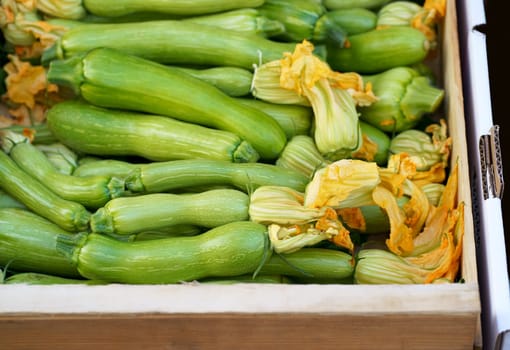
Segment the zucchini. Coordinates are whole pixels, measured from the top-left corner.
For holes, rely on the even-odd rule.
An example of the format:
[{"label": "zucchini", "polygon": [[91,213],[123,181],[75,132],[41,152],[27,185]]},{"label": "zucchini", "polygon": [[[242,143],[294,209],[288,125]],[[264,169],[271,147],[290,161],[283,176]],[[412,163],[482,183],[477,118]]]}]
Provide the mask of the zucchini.
[{"label": "zucchini", "polygon": [[63,199],[52,191],[41,182],[24,171],[4,152],[0,152],[0,188],[15,199],[37,214],[47,219],[68,231],[80,231],[87,230],[89,221],[91,214],[84,206],[76,202]]},{"label": "zucchini", "polygon": [[26,209],[26,206],[1,189],[0,190],[0,208],[15,208]]},{"label": "zucchini", "polygon": [[355,35],[349,36],[349,45],[345,47],[339,47],[331,45],[327,46],[327,61],[330,65],[332,69],[343,72],[350,72],[354,71],[363,74],[375,74],[395,67],[412,65],[423,61],[426,57],[430,49],[430,43],[424,34],[417,29],[411,27],[401,26],[394,26],[380,29],[375,29]]},{"label": "zucchini", "polygon": [[342,9],[361,8],[371,9],[378,10],[378,9],[392,0],[324,0],[323,3],[326,8],[330,10]]},{"label": "zucchini", "polygon": [[108,283],[103,281],[83,279],[78,276],[74,278],[58,276],[43,273],[27,272],[22,272],[10,276],[4,280],[4,284],[16,284],[39,285],[45,285],[68,284],[97,285],[103,285]]},{"label": "zucchini", "polygon": [[237,97],[249,95],[251,91],[251,86],[253,77],[253,73],[249,70],[237,67],[222,66],[200,69],[187,67],[173,66],[176,68],[192,76],[207,82],[213,85],[226,94],[233,97]]},{"label": "zucchini", "polygon": [[70,237],[74,235],[55,224],[32,212],[27,210],[16,208],[2,208],[0,211],[0,266],[8,266],[10,270],[53,274],[64,277],[78,277],[80,276],[75,267],[71,264],[69,260],[59,253],[56,249],[57,236]]},{"label": "zucchini", "polygon": [[98,208],[106,204],[109,200],[123,195],[125,189],[123,180],[116,177],[97,175],[99,176],[79,177],[60,173],[48,159],[44,153],[35,146],[28,142],[20,142],[13,145],[8,152],[10,156],[22,170],[33,177],[44,183],[44,185],[63,199],[79,203],[90,209]]},{"label": "zucchini", "polygon": [[260,269],[259,274],[264,275],[282,275],[290,277],[306,277],[309,281],[327,279],[341,281],[351,276],[354,271],[353,259],[351,255],[342,251],[324,248],[303,248],[292,253],[284,254],[272,254],[266,263]]},{"label": "zucchini", "polygon": [[[113,49],[97,48],[84,55],[51,62],[47,76],[49,81],[58,84],[70,86],[91,104],[103,107],[125,109],[163,115],[183,121],[234,133],[253,146],[262,159],[269,160],[276,158],[286,144],[286,136],[280,125],[267,114],[242,104],[210,84],[183,72],[142,58],[126,54]],[[194,140],[200,140],[198,135]]]},{"label": "zucchini", "polygon": [[250,144],[244,141],[238,136],[230,132],[208,128],[198,125],[180,121],[165,116],[151,115],[141,113],[97,107],[93,105],[78,101],[71,100],[58,103],[47,111],[47,123],[53,134],[64,144],[75,150],[88,154],[107,156],[139,156],[155,161],[204,158],[222,160],[234,162],[254,162],[260,157]]},{"label": "zucchini", "polygon": [[239,98],[236,100],[246,105],[260,110],[267,114],[277,121],[284,131],[288,140],[297,135],[304,135],[309,133],[314,119],[313,111],[310,107],[297,105],[272,103],[257,99],[245,97],[243,98]]},{"label": "zucchini", "polygon": [[136,55],[149,60],[165,64],[182,65],[190,65],[207,67],[220,66],[233,66],[253,70],[253,65],[283,58],[284,52],[293,52],[295,44],[274,41],[255,34],[241,33],[224,28],[176,20],[155,20],[155,21],[120,23],[93,23],[73,28],[65,32],[53,45],[43,52],[41,59],[44,66],[54,60],[68,58],[80,53],[84,53],[99,47],[112,48],[131,55]]},{"label": "zucchini", "polygon": [[124,179],[128,175],[140,165],[121,160],[113,159],[96,159],[81,163],[81,160],[77,167],[73,172],[73,176],[95,176],[99,175],[104,176],[116,176]]},{"label": "zucchini", "polygon": [[211,160],[177,160],[165,162],[155,162],[147,164],[142,164],[125,178],[126,188],[135,193],[150,193],[167,192],[194,186],[215,186],[222,185],[231,186],[248,193],[263,185],[272,185],[289,187],[299,191],[304,191],[309,179],[300,173],[270,164],[262,163],[235,163]]},{"label": "zucchini", "polygon": [[259,35],[263,37],[271,37],[285,32],[285,28],[284,24],[277,20],[271,19],[264,15],[256,8],[246,8],[237,9],[213,14],[198,16],[194,16],[182,19],[180,21],[209,25],[240,32],[242,33]]},{"label": "zucchini", "polygon": [[149,8],[151,12],[182,16],[194,16],[208,14],[249,7],[257,7],[263,4],[264,0],[195,0],[191,1],[187,0],[125,0],[121,1],[115,0],[83,0],[83,5],[89,13],[99,16],[110,17],[116,17],[141,12],[145,12]]},{"label": "zucchini", "polygon": [[192,281],[212,277],[227,277],[253,273],[263,261],[267,253],[268,242],[266,226],[248,221],[241,221],[220,226],[209,230],[200,235],[189,237],[174,237],[148,241],[123,242],[97,233],[76,235],[72,237],[61,235],[58,240],[57,249],[67,256],[76,266],[81,275],[89,279],[120,283],[145,284],[179,283],[185,281]]},{"label": "zucchini", "polygon": [[250,199],[246,193],[232,189],[216,189],[203,192],[184,194],[158,193],[129,197],[121,197],[110,200],[104,207],[100,208],[91,216],[90,227],[93,232],[99,233],[132,234],[150,230],[157,230],[183,224],[188,224],[206,228],[211,228],[235,221],[244,221],[249,219],[248,209]]},{"label": "zucchini", "polygon": [[[365,8],[357,7],[353,8],[350,8],[327,11],[325,15],[317,22],[316,27],[327,24],[327,21],[331,22],[339,28],[343,29],[348,36],[366,32],[375,29],[379,18],[375,12]],[[316,32],[321,32],[320,28]]]}]

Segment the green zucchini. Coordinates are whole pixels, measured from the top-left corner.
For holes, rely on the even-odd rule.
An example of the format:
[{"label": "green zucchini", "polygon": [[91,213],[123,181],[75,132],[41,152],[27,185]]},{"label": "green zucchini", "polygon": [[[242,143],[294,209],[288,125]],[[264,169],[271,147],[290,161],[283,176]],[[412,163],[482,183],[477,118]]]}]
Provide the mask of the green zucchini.
[{"label": "green zucchini", "polygon": [[89,221],[91,214],[84,206],[76,202],[63,199],[52,191],[42,183],[22,170],[3,150],[0,154],[0,188],[35,213],[49,220],[64,229],[70,231],[80,231],[87,230]]},{"label": "green zucchini", "polygon": [[194,186],[215,186],[222,185],[231,186],[248,193],[263,185],[272,185],[289,187],[299,191],[304,191],[308,182],[308,178],[297,172],[270,164],[262,163],[235,163],[211,160],[177,160],[165,162],[155,162],[141,165],[125,177],[126,188],[135,193],[151,193],[166,192]]},{"label": "green zucchini", "polygon": [[304,135],[309,133],[314,119],[314,116],[312,108],[306,106],[286,104],[282,104],[267,102],[262,100],[246,97],[240,98],[236,100],[246,105],[263,111],[277,121],[284,131],[288,140],[297,135]]},{"label": "green zucchini", "polygon": [[145,231],[162,229],[176,225],[189,224],[207,228],[213,228],[231,222],[248,220],[249,197],[246,193],[232,189],[216,189],[203,192],[184,194],[158,193],[127,197],[121,197],[110,200],[104,207],[100,208],[91,216],[90,227],[93,232],[101,233],[132,234]]},{"label": "green zucchini", "polygon": [[306,277],[310,282],[315,279],[320,280],[324,279],[341,281],[351,276],[354,271],[353,259],[351,255],[345,252],[326,248],[303,248],[292,253],[284,254],[272,254],[268,260],[261,268],[259,273],[263,275],[270,275],[275,274],[293,277]]},{"label": "green zucchini", "polygon": [[113,17],[121,16],[133,13],[144,12],[149,8],[151,12],[182,16],[194,16],[214,13],[243,8],[257,7],[263,4],[264,0],[195,0],[191,1],[187,0],[125,0],[121,1],[115,0],[83,0],[83,4],[88,12],[98,16]]},{"label": "green zucchini", "polygon": [[[316,24],[317,32],[321,34],[320,26],[327,25],[327,21],[334,23],[339,28],[343,29],[347,36],[366,32],[376,28],[378,18],[375,12],[365,8],[357,7],[351,8],[333,10],[329,10]],[[327,40],[326,36],[323,40]]]},{"label": "green zucchini", "polygon": [[177,69],[181,70],[186,73],[213,85],[226,94],[233,97],[246,96],[250,94],[253,75],[249,70],[237,67],[221,66],[201,69],[185,67],[173,66]]},{"label": "green zucchini", "polygon": [[325,7],[330,10],[342,9],[361,8],[373,9],[376,10],[392,0],[322,0]]},{"label": "green zucchini", "polygon": [[44,183],[44,185],[63,199],[79,203],[90,209],[98,208],[106,204],[109,200],[123,195],[125,191],[124,181],[120,178],[116,177],[97,175],[99,176],[79,177],[60,173],[53,165],[42,151],[35,146],[28,142],[18,142],[11,147],[9,151],[10,156],[22,170],[31,176]]},{"label": "green zucchini", "polygon": [[155,284],[188,282],[209,277],[221,277],[236,276],[255,272],[268,253],[268,242],[266,226],[248,221],[241,221],[220,226],[209,230],[200,235],[189,237],[174,237],[150,241],[124,242],[96,233],[77,235],[73,237],[60,236],[56,248],[67,256],[76,266],[81,275],[89,279],[120,283],[141,284]]},{"label": "green zucchini", "polygon": [[78,277],[80,276],[75,267],[71,264],[69,260],[59,253],[56,249],[57,236],[70,237],[74,235],[40,216],[30,211],[17,208],[2,208],[0,211],[0,266],[8,266],[9,270],[44,273],[52,274],[64,277]]},{"label": "green zucchini", "polygon": [[[276,158],[286,144],[286,137],[282,128],[275,120],[265,113],[242,104],[212,85],[172,67],[162,65],[152,61],[123,53],[114,49],[97,48],[82,56],[78,56],[65,60],[59,60],[51,62],[47,76],[49,81],[58,84],[70,86],[91,104],[104,107],[126,109],[167,116],[183,121],[234,133],[252,145],[262,158],[268,160]],[[201,139],[198,135],[195,139]]]},{"label": "green zucchini", "polygon": [[26,206],[1,189],[0,190],[0,208],[15,208],[26,209]]},{"label": "green zucchini", "polygon": [[92,280],[75,277],[76,278],[57,276],[43,273],[27,272],[23,272],[21,273],[16,273],[10,276],[4,280],[4,284],[16,284],[39,285],[76,284],[87,285],[102,285],[107,284],[107,282],[96,280]]},{"label": "green zucchini", "polygon": [[285,32],[285,28],[284,24],[277,20],[271,19],[264,15],[258,10],[261,8],[255,8],[243,7],[245,8],[236,9],[213,14],[189,17],[181,19],[181,21],[201,24],[214,26],[240,32],[242,33],[259,35],[263,37],[271,37]]},{"label": "green zucchini", "polygon": [[177,20],[154,21],[123,23],[93,23],[73,28],[65,32],[53,45],[43,52],[41,59],[44,66],[56,59],[68,58],[91,50],[99,47],[116,49],[127,54],[135,55],[152,61],[165,64],[201,66],[205,67],[222,66],[233,66],[253,70],[253,65],[283,58],[284,52],[290,52],[294,50],[295,43],[287,43],[274,41],[255,34],[240,33],[229,29]]},{"label": "green zucchini", "polygon": [[226,278],[224,277],[214,277],[202,279],[198,281],[201,284],[220,284],[229,285],[239,283],[264,283],[281,284],[285,284],[292,283],[288,277],[279,275],[259,275],[245,274],[247,275],[235,276]]},{"label": "green zucchini", "polygon": [[330,65],[332,69],[342,72],[349,72],[353,71],[363,74],[375,74],[395,67],[412,65],[423,61],[426,57],[430,48],[430,43],[424,34],[420,31],[412,27],[400,26],[394,26],[381,29],[376,29],[350,36],[349,41],[350,45],[345,47],[339,47],[331,45],[327,47],[327,61]]},{"label": "green zucchini", "polygon": [[170,117],[97,107],[88,103],[68,100],[57,104],[47,111],[47,123],[53,134],[64,144],[75,150],[88,154],[107,156],[117,155],[140,156],[155,161],[161,161],[179,159],[194,159],[199,158],[224,160],[234,162],[255,162],[260,157],[250,144],[231,132],[213,129],[190,123],[179,121]]},{"label": "green zucchini", "polygon": [[73,176],[95,176],[99,175],[104,176],[116,176],[125,179],[126,176],[130,174],[133,170],[137,169],[140,164],[135,163],[131,163],[126,161],[114,159],[97,159],[88,161],[81,163],[81,161],[73,172]]}]

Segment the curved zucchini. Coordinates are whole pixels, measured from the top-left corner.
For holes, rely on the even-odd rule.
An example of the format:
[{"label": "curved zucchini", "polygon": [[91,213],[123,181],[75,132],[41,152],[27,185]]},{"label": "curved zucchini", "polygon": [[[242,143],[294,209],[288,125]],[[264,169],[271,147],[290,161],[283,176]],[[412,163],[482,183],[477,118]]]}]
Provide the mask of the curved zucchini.
[{"label": "curved zucchini", "polygon": [[394,26],[381,29],[376,29],[350,36],[349,41],[350,45],[347,47],[342,47],[328,46],[327,55],[327,61],[334,70],[345,72],[350,72],[354,71],[363,74],[369,74],[378,73],[399,66],[406,66],[418,63],[425,59],[430,49],[430,44],[424,34],[415,28],[403,26]]},{"label": "curved zucchini", "polygon": [[76,269],[67,258],[60,254],[56,249],[57,236],[70,237],[74,235],[40,216],[30,211],[17,208],[4,208],[0,210],[0,266],[8,266],[10,270],[53,274],[64,277],[78,277],[80,276]]},{"label": "curved zucchini", "polygon": [[5,152],[0,152],[0,186],[3,190],[35,213],[49,220],[64,229],[70,231],[80,231],[87,230],[89,221],[91,215],[84,206],[76,202],[63,199],[52,191],[42,183],[22,170]]},{"label": "curved zucchini", "polygon": [[156,13],[163,13],[171,15],[186,16],[194,16],[214,13],[248,7],[257,7],[263,4],[264,0],[195,0],[191,1],[187,0],[125,0],[121,1],[115,0],[83,0],[83,4],[87,11],[97,16],[114,17],[126,15],[134,13],[147,11],[147,9]]},{"label": "curved zucchini", "polygon": [[160,193],[149,194],[131,197],[121,197],[110,200],[105,206],[99,209],[91,216],[90,225],[92,231],[99,233],[131,234],[151,230],[157,230],[176,225],[188,224],[206,228],[211,228],[235,221],[243,221],[249,219],[248,209],[249,205],[249,196],[243,192],[231,189],[216,189],[198,193],[182,194]]},{"label": "curved zucchini", "polygon": [[176,237],[147,241],[124,242],[99,234],[78,235],[74,237],[60,236],[56,248],[73,261],[81,275],[89,279],[121,283],[144,284],[178,283],[212,277],[220,277],[237,276],[254,272],[262,262],[267,253],[268,240],[266,226],[248,221],[242,221],[219,226],[197,236],[187,237]]},{"label": "curved zucchini", "polygon": [[234,133],[251,144],[263,159],[275,159],[286,144],[286,137],[284,131],[276,121],[265,113],[242,104],[210,84],[183,72],[139,57],[133,56],[109,48],[97,48],[84,55],[65,60],[51,62],[47,77],[50,82],[70,86],[90,103],[98,106],[131,110],[167,116],[183,121]]},{"label": "curved zucchini", "polygon": [[304,191],[308,182],[308,178],[297,172],[270,164],[262,163],[237,163],[209,160],[179,160],[166,162],[156,162],[140,165],[125,178],[126,188],[135,193],[139,192],[148,193],[165,192],[195,186],[214,186],[223,185],[232,186],[247,193],[263,185],[272,185],[289,187],[299,191]]},{"label": "curved zucchini", "polygon": [[227,131],[211,129],[198,125],[180,121],[165,116],[153,115],[97,107],[90,104],[76,101],[64,101],[53,106],[47,113],[47,123],[52,132],[61,142],[74,149],[84,153],[98,155],[118,155],[139,156],[156,161],[161,161],[179,159],[216,159],[234,162],[254,162],[260,157],[250,144],[242,140],[239,136]]},{"label": "curved zucchini", "polygon": [[39,179],[46,186],[60,197],[67,200],[76,202],[81,204],[88,208],[98,208],[106,204],[109,200],[123,195],[125,191],[124,182],[121,178],[108,176],[99,176],[79,177],[60,173],[47,158],[44,153],[29,142],[21,142],[14,145],[10,150],[9,154],[19,167],[32,177]]}]

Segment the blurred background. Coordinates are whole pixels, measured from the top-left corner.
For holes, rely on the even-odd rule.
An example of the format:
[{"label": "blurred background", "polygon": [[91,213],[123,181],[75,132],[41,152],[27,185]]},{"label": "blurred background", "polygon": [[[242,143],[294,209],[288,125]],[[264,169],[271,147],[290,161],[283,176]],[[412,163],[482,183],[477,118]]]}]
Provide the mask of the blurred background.
[{"label": "blurred background", "polygon": [[[497,0],[487,0],[484,2],[486,11],[486,26],[485,26],[487,42],[489,74],[492,103],[493,118],[494,124],[500,125],[500,132],[503,162],[503,172],[506,183],[506,188],[503,193],[502,204],[504,228],[510,228],[510,195],[509,191],[510,161],[510,127],[507,122],[510,117],[510,97],[508,85],[510,81],[510,58],[507,53],[509,44],[510,26],[510,22],[506,16],[505,8],[506,2]],[[510,234],[505,231],[508,258],[510,250]]]}]

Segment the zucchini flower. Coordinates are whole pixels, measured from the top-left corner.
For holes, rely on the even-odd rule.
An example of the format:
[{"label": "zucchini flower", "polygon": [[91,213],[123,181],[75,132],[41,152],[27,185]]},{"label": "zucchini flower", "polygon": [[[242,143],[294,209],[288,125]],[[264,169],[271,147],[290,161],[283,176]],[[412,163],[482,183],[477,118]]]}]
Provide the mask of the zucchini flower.
[{"label": "zucchini flower", "polygon": [[394,154],[389,157],[387,167],[379,169],[380,174],[382,181],[387,188],[390,189],[397,194],[405,178],[411,180],[420,187],[422,187],[426,184],[431,183],[442,183],[446,178],[446,171],[443,163],[435,163],[429,170],[421,171],[416,170],[416,163],[411,159],[407,153],[397,153],[399,154]]},{"label": "zucchini flower", "polygon": [[290,188],[282,186],[260,186],[251,194],[249,210],[250,220],[264,224],[297,225],[304,225],[316,221],[324,215],[325,208],[309,208],[304,206],[304,194]]},{"label": "zucchini flower", "polygon": [[59,96],[59,90],[56,84],[47,84],[46,73],[46,69],[41,66],[36,66],[32,65],[28,62],[24,62],[16,55],[7,55],[10,61],[4,66],[7,76],[5,80],[7,91],[4,96],[4,100],[9,109],[9,113],[19,120],[21,124],[29,125],[33,123],[39,123],[44,121],[46,108],[63,98]]},{"label": "zucchini flower", "polygon": [[77,20],[83,18],[87,13],[87,11],[83,5],[83,0],[36,0],[37,9],[44,13],[53,17],[68,19],[72,19]]},{"label": "zucchini flower", "polygon": [[376,163],[350,159],[342,159],[316,171],[313,178],[306,188],[305,195],[304,204],[306,208],[320,208],[328,206],[336,209],[356,207],[374,204],[372,197],[372,192],[379,183],[380,179],[378,168]]},{"label": "zucchini flower", "polygon": [[441,119],[439,124],[431,124],[423,131],[416,129],[405,130],[398,134],[391,140],[389,149],[392,154],[407,153],[412,161],[416,164],[416,170],[421,171],[425,171],[430,169],[437,163],[441,163],[443,167],[447,167],[451,150],[452,138],[447,136],[447,126],[445,120]]},{"label": "zucchini flower", "polygon": [[301,173],[311,179],[316,170],[325,167],[330,162],[323,157],[318,150],[312,137],[305,135],[297,135],[290,139],[277,160],[275,165]]},{"label": "zucchini flower", "polygon": [[386,132],[400,132],[415,127],[425,114],[432,113],[436,111],[442,102],[444,97],[444,90],[433,86],[429,78],[424,76],[419,75],[418,71],[409,67],[396,67],[377,74],[363,77],[364,81],[372,86],[373,92],[379,99],[368,106],[359,106],[360,119]]},{"label": "zucchini flower", "polygon": [[330,240],[336,245],[347,248],[352,251],[354,246],[349,236],[349,232],[338,219],[336,212],[330,207],[315,208],[306,208],[303,204],[303,195],[295,190],[286,187],[276,186],[261,186],[255,190],[251,196],[249,210],[250,220],[256,222],[268,225],[270,238],[274,250],[283,253],[289,253],[305,246],[313,245],[324,240]]},{"label": "zucchini flower", "polygon": [[[288,90],[306,99],[314,111],[315,121],[314,139],[318,149],[327,159],[335,160],[347,157],[361,146],[361,133],[356,105],[368,105],[377,100],[371,90],[370,85],[365,88],[361,77],[356,73],[341,73],[332,71],[327,63],[313,54],[313,45],[305,39],[302,44],[297,44],[294,53],[285,53],[285,58],[276,62],[270,62],[260,67],[254,72],[253,90],[254,96],[262,99],[269,94],[268,90],[264,91],[264,86],[260,85],[260,72],[266,70],[265,65],[269,65],[275,70],[272,76],[273,86],[278,88],[276,84],[276,71],[280,68],[280,74],[278,75],[279,89]],[[273,96],[269,102],[278,103],[279,94],[272,89]],[[290,101],[285,92],[283,101]]]},{"label": "zucchini flower", "polygon": [[355,73],[341,73],[332,71],[328,64],[312,54],[313,46],[310,42],[305,41],[297,46],[293,54],[286,53],[285,58],[281,60],[281,74],[280,83],[283,88],[296,91],[299,95],[303,95],[309,100],[315,115],[315,126],[314,137],[318,150],[326,157],[334,160],[350,156],[351,152],[357,150],[361,143],[361,133],[356,106],[356,101],[363,104],[369,104],[376,100],[370,90],[365,91],[361,77]]},{"label": "zucchini flower", "polygon": [[430,272],[427,270],[409,263],[403,258],[391,252],[381,249],[361,249],[358,254],[354,274],[354,280],[356,284],[424,284]]},{"label": "zucchini flower", "polygon": [[16,53],[19,57],[25,59],[41,57],[43,51],[54,44],[71,26],[82,25],[81,22],[56,18],[46,19],[42,17],[35,6],[40,2],[24,2],[13,0],[5,0],[0,8],[0,26],[7,41],[13,45]]},{"label": "zucchini flower", "polygon": [[397,255],[402,255],[409,254],[414,249],[413,240],[413,229],[406,224],[407,219],[405,211],[401,209],[398,205],[396,198],[392,192],[382,186],[377,186],[373,192],[373,198],[376,204],[385,210],[389,218],[390,224],[390,232],[389,237],[386,241],[386,244],[391,252]]}]

